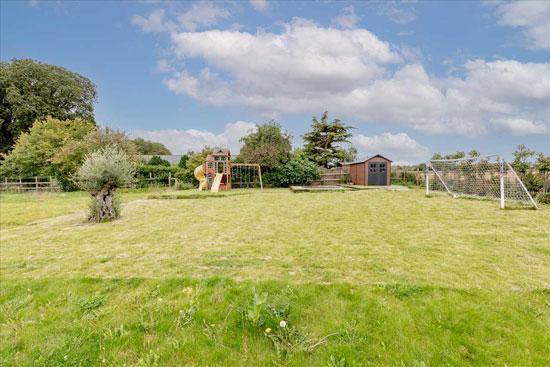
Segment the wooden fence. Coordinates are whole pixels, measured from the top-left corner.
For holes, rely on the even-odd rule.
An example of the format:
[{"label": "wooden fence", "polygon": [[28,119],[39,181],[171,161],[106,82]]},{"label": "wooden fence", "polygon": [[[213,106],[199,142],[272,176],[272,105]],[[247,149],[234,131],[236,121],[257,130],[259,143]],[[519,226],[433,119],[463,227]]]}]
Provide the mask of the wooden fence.
[{"label": "wooden fence", "polygon": [[61,189],[58,182],[55,178],[51,176],[47,177],[40,177],[25,177],[11,178],[5,177],[1,179],[0,186],[0,191],[7,192],[7,191],[20,193],[27,192],[49,192],[60,191]]}]

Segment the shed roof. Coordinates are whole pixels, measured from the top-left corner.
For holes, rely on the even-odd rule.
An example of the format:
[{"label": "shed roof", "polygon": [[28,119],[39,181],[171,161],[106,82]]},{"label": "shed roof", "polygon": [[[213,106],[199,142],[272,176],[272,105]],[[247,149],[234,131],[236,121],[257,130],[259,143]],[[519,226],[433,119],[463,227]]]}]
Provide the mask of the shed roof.
[{"label": "shed roof", "polygon": [[391,160],[379,154],[377,154],[373,156],[372,157],[356,161],[352,162],[342,162],[341,165],[348,165],[364,163],[372,159],[377,158],[382,158],[390,162],[392,162]]}]

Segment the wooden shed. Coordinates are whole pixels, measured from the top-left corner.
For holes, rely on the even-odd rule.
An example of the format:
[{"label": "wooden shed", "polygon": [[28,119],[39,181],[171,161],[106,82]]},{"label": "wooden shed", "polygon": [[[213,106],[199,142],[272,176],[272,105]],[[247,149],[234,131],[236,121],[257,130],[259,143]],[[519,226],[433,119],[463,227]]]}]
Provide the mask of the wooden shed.
[{"label": "wooden shed", "polygon": [[391,164],[392,161],[379,154],[364,160],[353,162],[346,162],[342,163],[342,168],[350,174],[350,179],[353,185],[374,186],[390,186]]}]

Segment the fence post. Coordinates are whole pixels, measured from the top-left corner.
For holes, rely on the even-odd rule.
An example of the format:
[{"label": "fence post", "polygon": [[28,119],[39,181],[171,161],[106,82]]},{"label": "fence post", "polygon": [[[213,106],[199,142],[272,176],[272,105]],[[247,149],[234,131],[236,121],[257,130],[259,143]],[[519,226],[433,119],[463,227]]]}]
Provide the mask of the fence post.
[{"label": "fence post", "polygon": [[53,187],[52,176],[49,176],[50,192],[53,192]]},{"label": "fence post", "polygon": [[419,185],[420,183],[420,174],[419,167],[417,167],[416,178],[415,176],[416,180],[416,185]]},{"label": "fence post", "polygon": [[22,189],[22,185],[21,176],[19,176],[19,182],[18,189],[18,193],[21,193]]},{"label": "fence post", "polygon": [[36,175],[35,178],[35,188],[38,193],[39,189],[38,191],[39,188],[38,182],[38,178]]},{"label": "fence post", "polygon": [[500,161],[500,157],[499,156],[500,166],[500,199],[501,209],[504,209],[505,207],[505,201],[504,182],[504,166],[502,161]]},{"label": "fence post", "polygon": [[8,180],[6,176],[4,181],[5,183],[5,188],[4,186],[5,191],[8,191]]},{"label": "fence post", "polygon": [[429,166],[427,162],[426,164],[425,174],[426,192],[427,197],[429,194]]},{"label": "fence post", "polygon": [[171,187],[171,181],[172,175],[171,177],[171,172],[169,172],[169,174],[168,187]]}]

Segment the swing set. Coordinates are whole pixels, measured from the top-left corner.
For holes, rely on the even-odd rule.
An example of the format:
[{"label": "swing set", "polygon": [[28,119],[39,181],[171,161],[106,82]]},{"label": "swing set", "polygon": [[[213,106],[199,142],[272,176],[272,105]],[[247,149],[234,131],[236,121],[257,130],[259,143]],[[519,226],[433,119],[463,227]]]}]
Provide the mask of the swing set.
[{"label": "swing set", "polygon": [[232,187],[239,188],[248,188],[260,186],[263,192],[263,185],[261,173],[261,168],[259,164],[236,163],[230,163],[230,153],[228,149],[216,149],[212,154],[208,155],[205,162],[194,169],[194,174],[199,183],[199,190],[209,190],[213,192],[224,191],[229,191]]}]

